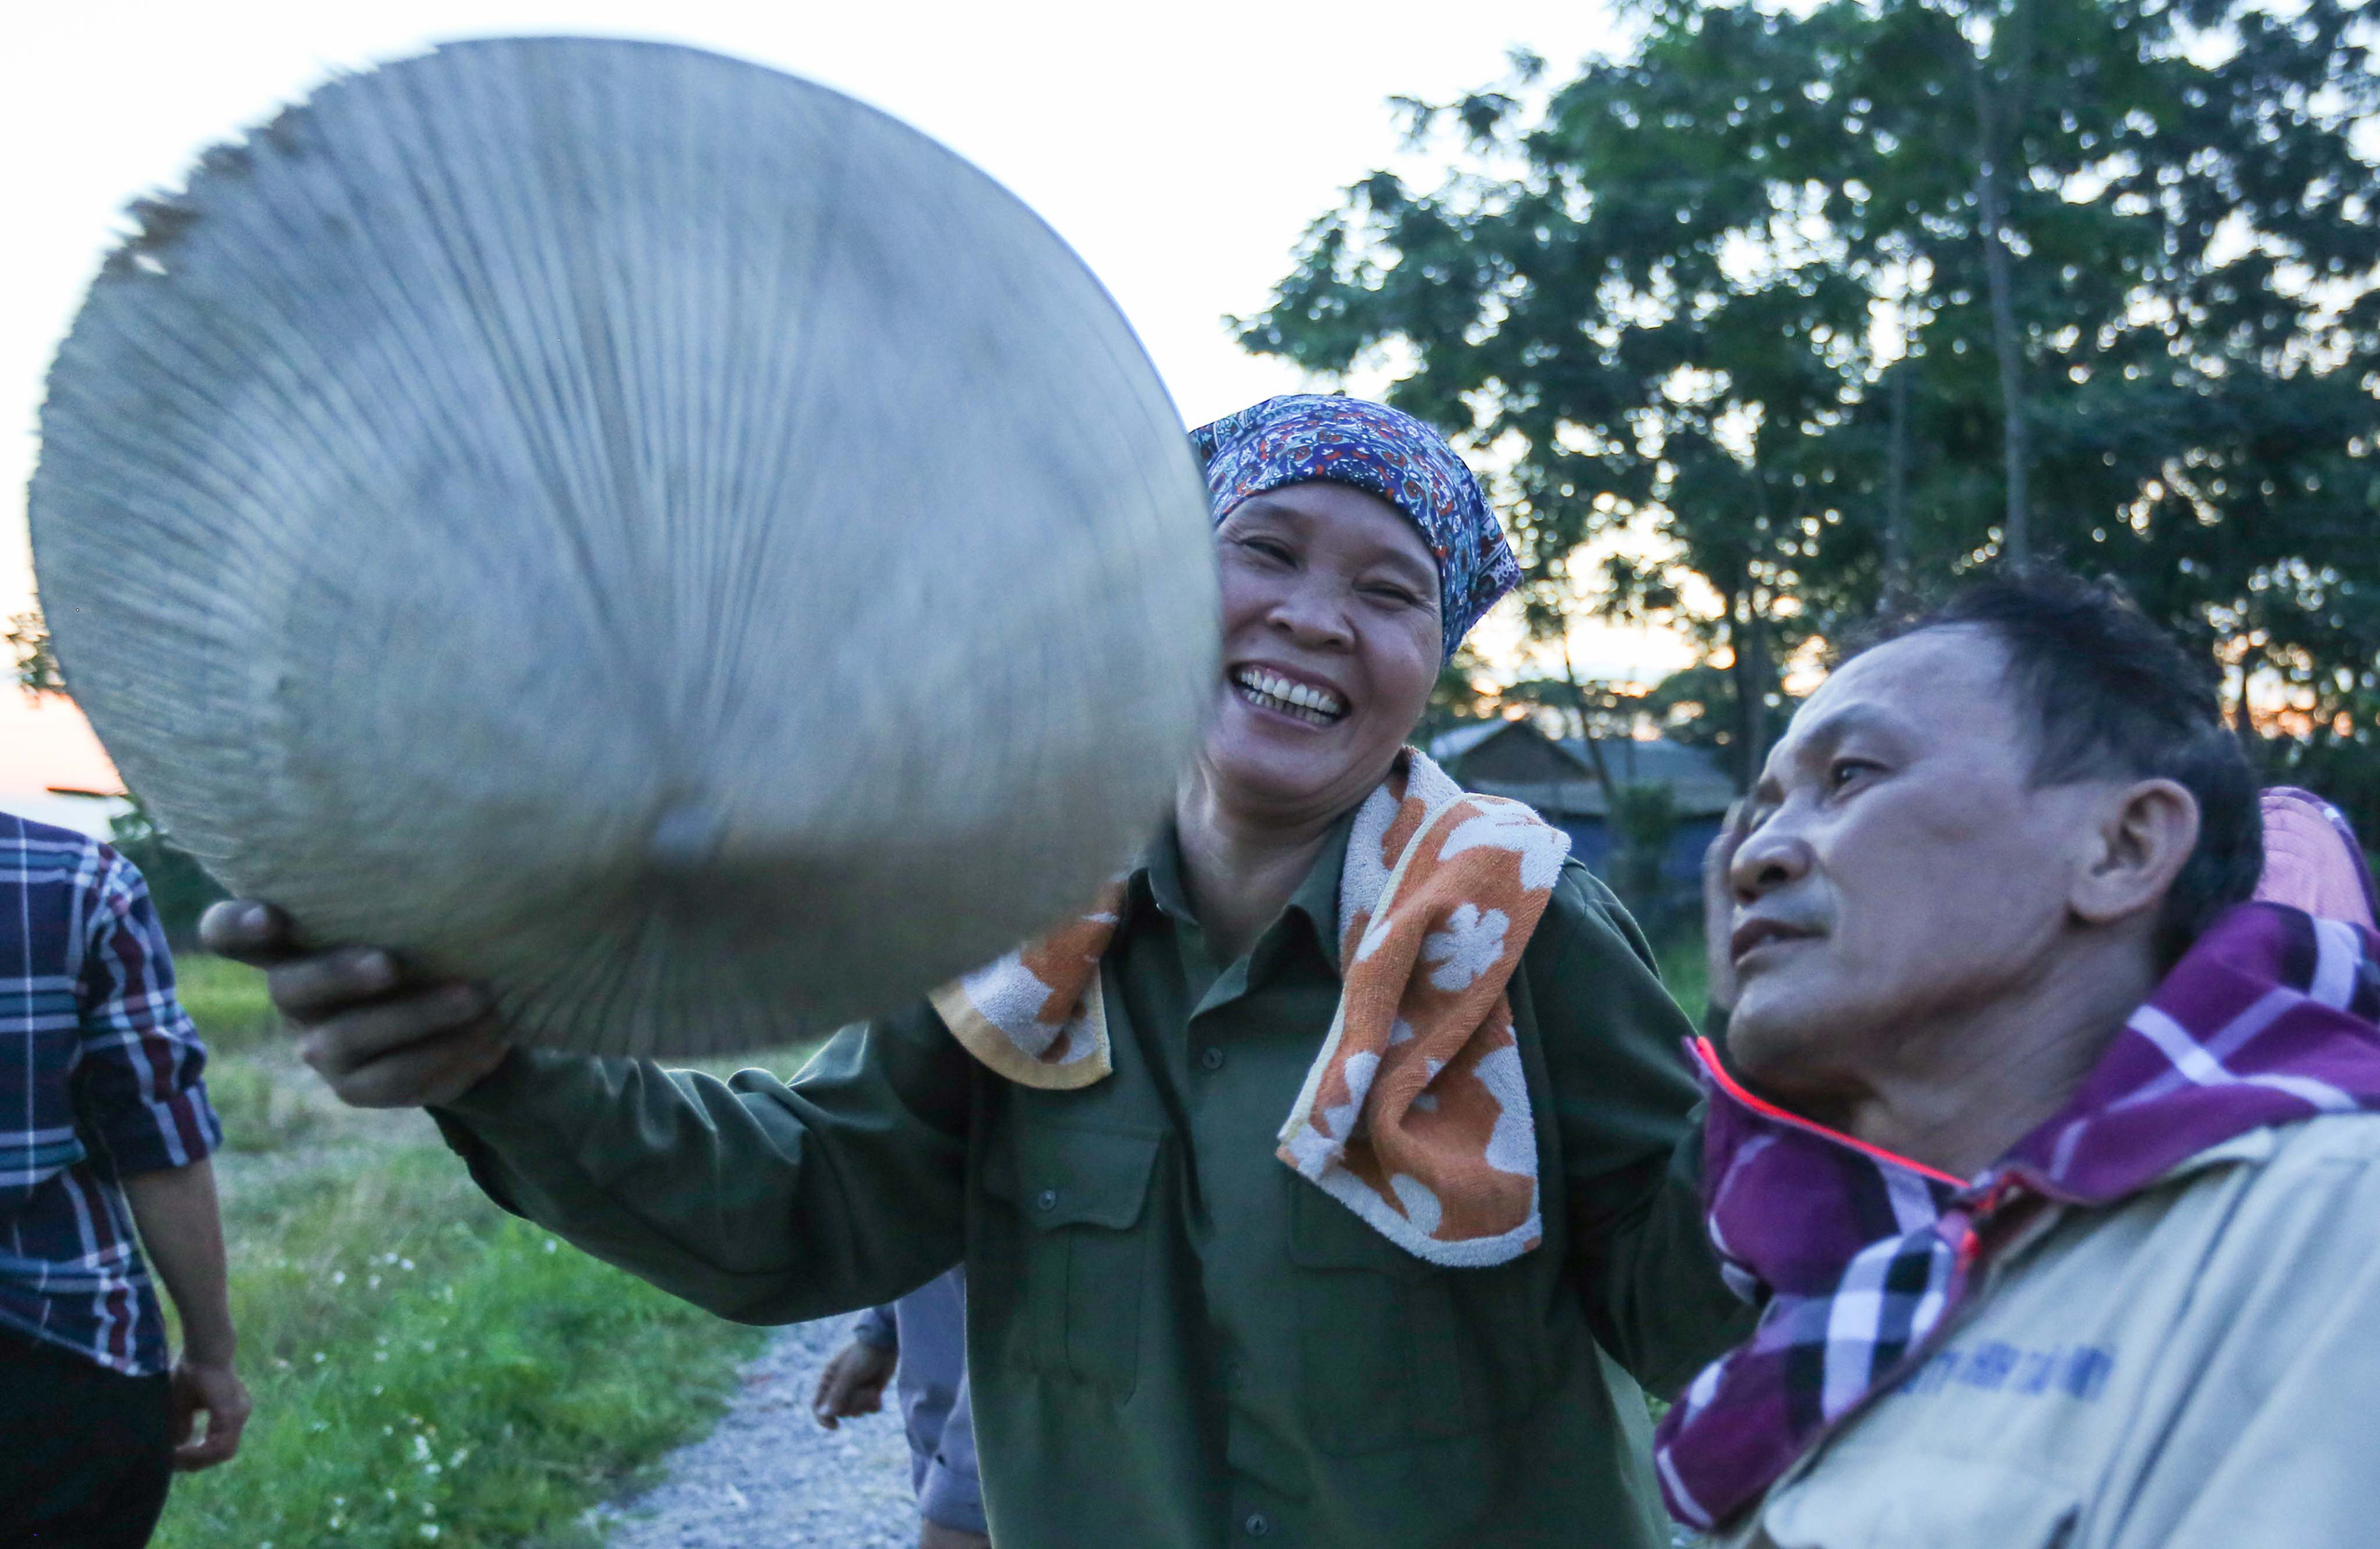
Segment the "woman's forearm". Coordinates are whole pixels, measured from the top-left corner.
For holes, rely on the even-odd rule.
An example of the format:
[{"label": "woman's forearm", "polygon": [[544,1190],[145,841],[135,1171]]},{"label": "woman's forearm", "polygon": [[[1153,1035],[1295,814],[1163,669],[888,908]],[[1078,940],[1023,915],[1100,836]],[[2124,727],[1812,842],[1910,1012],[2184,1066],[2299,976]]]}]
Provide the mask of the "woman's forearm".
[{"label": "woman's forearm", "polygon": [[906,1012],[840,1033],[790,1086],[755,1071],[729,1082],[643,1064],[525,1050],[466,1096],[431,1111],[483,1187],[500,1204],[672,1294],[736,1321],[774,1323],[809,1319],[892,1300],[951,1265],[963,1253],[970,1058],[923,1002]]},{"label": "woman's forearm", "polygon": [[203,1160],[186,1166],[129,1175],[122,1180],[146,1255],[175,1305],[182,1325],[184,1358],[201,1365],[229,1366],[237,1344],[229,1307],[226,1255],[216,1187],[209,1162]]}]

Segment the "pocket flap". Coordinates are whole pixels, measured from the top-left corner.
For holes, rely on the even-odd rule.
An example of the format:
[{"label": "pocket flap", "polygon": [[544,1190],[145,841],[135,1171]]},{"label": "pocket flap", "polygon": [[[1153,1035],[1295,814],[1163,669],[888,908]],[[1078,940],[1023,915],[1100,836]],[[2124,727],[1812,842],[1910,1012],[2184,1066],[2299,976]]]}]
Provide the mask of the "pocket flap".
[{"label": "pocket flap", "polygon": [[1289,1184],[1295,1194],[1292,1209],[1289,1253],[1292,1264],[1307,1269],[1365,1269],[1407,1281],[1426,1278],[1438,1272],[1433,1265],[1394,1244],[1346,1206],[1306,1179],[1291,1176]]},{"label": "pocket flap", "polygon": [[1162,1137],[1158,1132],[1118,1127],[1041,1122],[1018,1127],[1012,1145],[986,1158],[984,1185],[987,1192],[1010,1201],[1031,1225],[1044,1230],[1084,1225],[1119,1230],[1135,1225],[1144,1211]]},{"label": "pocket flap", "polygon": [[1983,1544],[1997,1549],[2060,1549],[2069,1542],[2080,1514],[2079,1492],[2057,1477],[2056,1469],[1951,1456],[1924,1444],[1906,1447],[1907,1429],[1871,1436],[1879,1415],[1871,1414],[1841,1439],[1858,1443],[1822,1456],[1831,1467],[1788,1478],[1759,1510],[1761,1528],[1778,1549],[1830,1549],[1836,1545]]}]

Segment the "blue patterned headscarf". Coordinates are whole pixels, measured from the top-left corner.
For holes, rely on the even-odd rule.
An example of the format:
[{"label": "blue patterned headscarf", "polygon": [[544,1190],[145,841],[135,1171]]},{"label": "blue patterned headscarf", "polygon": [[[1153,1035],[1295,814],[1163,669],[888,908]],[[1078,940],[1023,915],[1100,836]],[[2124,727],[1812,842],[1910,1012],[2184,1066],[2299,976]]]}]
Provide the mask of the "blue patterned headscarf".
[{"label": "blue patterned headscarf", "polygon": [[1205,466],[1213,519],[1218,524],[1251,496],[1312,480],[1342,483],[1386,499],[1412,521],[1437,562],[1445,654],[1449,656],[1479,617],[1520,579],[1519,566],[1470,469],[1441,435],[1410,415],[1377,404],[1339,396],[1296,394],[1273,397],[1192,431],[1193,445]]}]

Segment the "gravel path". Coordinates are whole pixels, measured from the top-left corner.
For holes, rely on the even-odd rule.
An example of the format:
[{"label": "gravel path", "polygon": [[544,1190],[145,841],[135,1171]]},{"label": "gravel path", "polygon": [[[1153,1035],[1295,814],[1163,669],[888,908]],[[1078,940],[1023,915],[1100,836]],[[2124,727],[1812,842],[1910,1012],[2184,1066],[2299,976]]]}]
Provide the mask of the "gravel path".
[{"label": "gravel path", "polygon": [[593,1516],[609,1549],[911,1549],[919,1532],[906,1440],[889,1394],[886,1412],[846,1422],[834,1433],[820,1428],[808,1407],[818,1371],[840,1342],[848,1318],[785,1327],[743,1373],[741,1390],[713,1433],[668,1457],[664,1483],[623,1505],[599,1507]]}]

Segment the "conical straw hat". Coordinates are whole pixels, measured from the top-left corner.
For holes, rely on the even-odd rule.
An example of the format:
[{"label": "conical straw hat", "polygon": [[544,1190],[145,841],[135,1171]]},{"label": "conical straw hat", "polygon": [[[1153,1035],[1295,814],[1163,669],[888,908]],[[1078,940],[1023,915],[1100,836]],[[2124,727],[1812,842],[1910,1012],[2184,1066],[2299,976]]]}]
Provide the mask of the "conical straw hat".
[{"label": "conical straw hat", "polygon": [[1079,907],[1152,830],[1215,691],[1217,602],[1203,485],[1166,393],[1114,304],[1063,241],[987,176],[906,126],[812,83],[684,47],[531,38],[457,45],[329,85],[244,141],[207,153],[181,196],[135,207],[144,228],[104,265],[51,372],[31,509],[41,591],[69,682],[133,789],[235,892],[284,905],[311,943],[386,943],[433,971],[485,980],[525,1038],[595,1052],[689,1053],[779,1043],[903,1001]]}]

